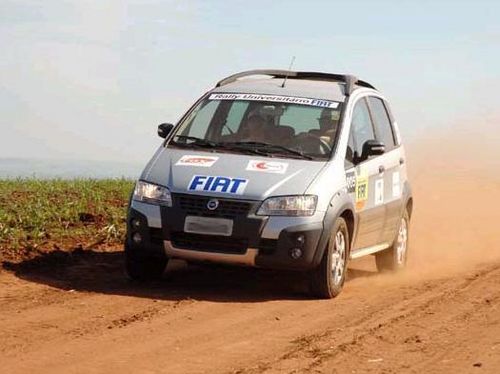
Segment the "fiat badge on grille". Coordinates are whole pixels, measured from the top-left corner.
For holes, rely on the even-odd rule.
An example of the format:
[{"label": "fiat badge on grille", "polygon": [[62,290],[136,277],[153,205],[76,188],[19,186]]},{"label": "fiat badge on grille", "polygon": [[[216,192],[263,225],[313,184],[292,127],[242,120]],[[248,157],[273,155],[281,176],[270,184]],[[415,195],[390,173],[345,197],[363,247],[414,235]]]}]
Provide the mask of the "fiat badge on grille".
[{"label": "fiat badge on grille", "polygon": [[210,199],[207,204],[207,209],[211,210],[212,211],[217,209],[219,205],[219,201],[216,199]]}]

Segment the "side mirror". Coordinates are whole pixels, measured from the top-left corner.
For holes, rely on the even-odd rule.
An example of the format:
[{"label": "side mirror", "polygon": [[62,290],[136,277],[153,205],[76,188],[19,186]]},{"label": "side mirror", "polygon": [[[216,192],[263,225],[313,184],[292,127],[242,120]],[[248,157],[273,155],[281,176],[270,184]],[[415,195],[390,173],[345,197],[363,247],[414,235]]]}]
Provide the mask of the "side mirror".
[{"label": "side mirror", "polygon": [[157,129],[158,136],[162,138],[166,138],[173,128],[174,127],[173,124],[167,123],[163,123],[158,126],[158,131]]},{"label": "side mirror", "polygon": [[369,158],[369,157],[374,156],[381,155],[385,153],[385,147],[384,143],[373,139],[374,140],[368,140],[363,144],[362,153],[359,162],[363,161]]}]

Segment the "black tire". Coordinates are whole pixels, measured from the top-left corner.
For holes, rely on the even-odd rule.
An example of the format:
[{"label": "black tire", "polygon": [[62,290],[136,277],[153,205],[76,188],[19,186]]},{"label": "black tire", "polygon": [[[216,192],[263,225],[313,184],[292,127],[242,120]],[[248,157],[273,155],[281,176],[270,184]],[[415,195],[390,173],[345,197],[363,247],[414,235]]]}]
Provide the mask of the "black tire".
[{"label": "black tire", "polygon": [[160,279],[168,263],[168,258],[155,257],[137,256],[131,251],[126,248],[125,251],[125,273],[130,280],[137,281],[148,281]]},{"label": "black tire", "polygon": [[[381,272],[386,272],[390,271],[395,272],[403,270],[407,264],[409,245],[409,230],[410,220],[408,212],[405,210],[401,218],[395,238],[391,247],[375,254],[377,269]],[[404,245],[404,250],[399,246]]]},{"label": "black tire", "polygon": [[[311,288],[311,293],[318,298],[329,299],[336,297],[341,292],[346,278],[348,258],[349,258],[350,244],[349,233],[346,221],[340,217],[335,221],[330,238],[326,247],[320,264],[312,271],[310,284]],[[339,236],[343,238],[343,249],[338,240]],[[335,260],[336,269],[333,268],[334,263]],[[340,263],[340,258],[343,262]]]}]

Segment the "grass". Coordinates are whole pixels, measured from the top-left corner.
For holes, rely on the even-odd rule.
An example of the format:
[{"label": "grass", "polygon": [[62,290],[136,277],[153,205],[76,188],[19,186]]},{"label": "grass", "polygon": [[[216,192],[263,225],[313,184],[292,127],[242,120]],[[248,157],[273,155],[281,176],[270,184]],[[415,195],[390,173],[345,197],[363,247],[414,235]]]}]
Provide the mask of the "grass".
[{"label": "grass", "polygon": [[0,180],[0,257],[7,258],[23,256],[31,252],[70,248],[106,245],[121,245],[124,239],[126,210],[130,194],[133,188],[133,181],[124,179],[93,180],[89,179],[59,180],[15,179],[17,180]]}]

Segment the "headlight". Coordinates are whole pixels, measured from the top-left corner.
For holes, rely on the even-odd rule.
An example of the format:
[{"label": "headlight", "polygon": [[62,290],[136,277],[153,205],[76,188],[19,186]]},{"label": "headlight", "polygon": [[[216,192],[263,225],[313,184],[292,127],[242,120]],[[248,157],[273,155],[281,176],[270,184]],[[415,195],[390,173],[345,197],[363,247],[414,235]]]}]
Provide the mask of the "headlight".
[{"label": "headlight", "polygon": [[171,195],[169,190],[165,187],[142,181],[138,181],[135,187],[133,196],[133,200],[160,205],[164,205],[170,207],[172,206],[172,200]]},{"label": "headlight", "polygon": [[285,196],[268,198],[262,203],[256,215],[286,216],[312,216],[316,210],[317,200],[317,196],[313,195],[299,195],[295,196]]}]

